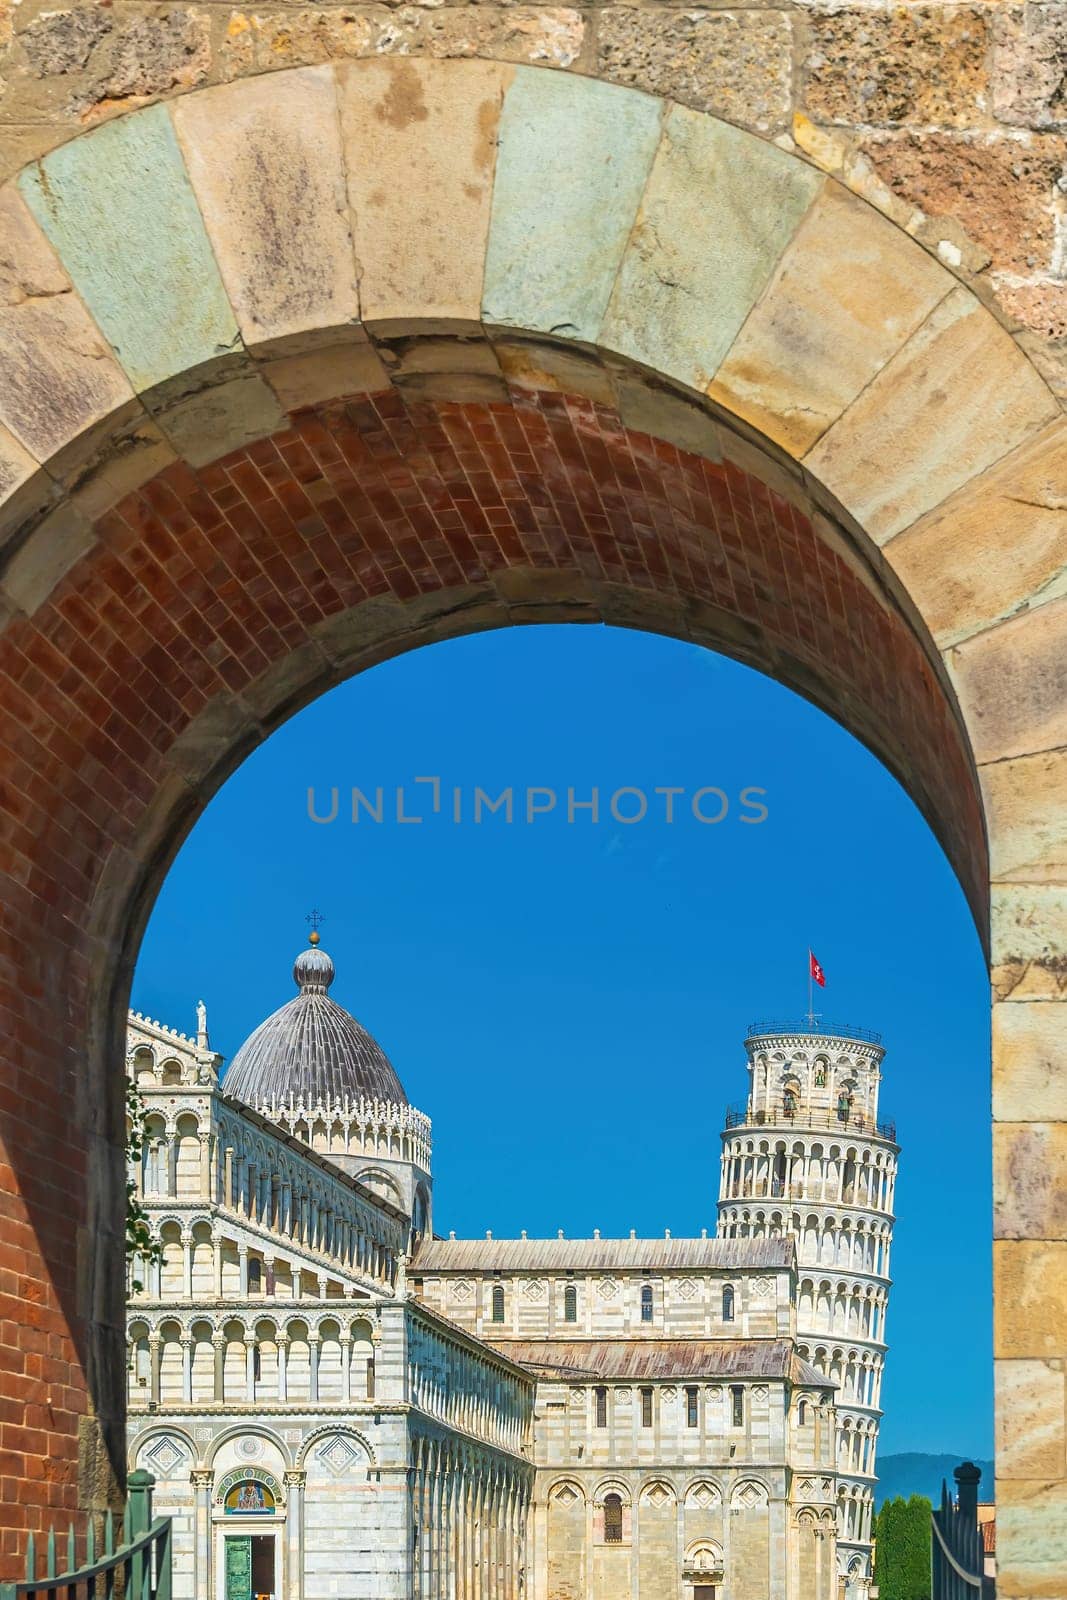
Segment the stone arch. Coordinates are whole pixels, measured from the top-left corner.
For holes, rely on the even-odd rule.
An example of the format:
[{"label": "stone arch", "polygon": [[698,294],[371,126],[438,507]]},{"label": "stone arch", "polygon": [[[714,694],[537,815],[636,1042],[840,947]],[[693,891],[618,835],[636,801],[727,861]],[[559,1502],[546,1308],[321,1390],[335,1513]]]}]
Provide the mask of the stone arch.
[{"label": "stone arch", "polygon": [[765,1506],[769,1504],[771,1496],[767,1484],[758,1478],[747,1476],[733,1484],[730,1495],[730,1504],[732,1508],[752,1509],[757,1506]]},{"label": "stone arch", "polygon": [[277,1431],[260,1423],[254,1419],[250,1419],[246,1422],[240,1422],[224,1429],[212,1439],[209,1449],[205,1452],[204,1459],[207,1466],[213,1465],[226,1446],[239,1439],[248,1436],[254,1436],[262,1439],[277,1451],[286,1468],[290,1466],[292,1459],[291,1451]]},{"label": "stone arch", "polygon": [[[160,1441],[173,1439],[186,1453],[186,1468],[191,1467],[199,1458],[199,1453],[190,1433],[179,1425],[169,1424],[147,1427],[131,1441],[129,1452],[129,1463],[131,1467],[144,1464],[149,1454]],[[159,1471],[158,1465],[148,1470]]]},{"label": "stone arch", "polygon": [[297,1455],[296,1466],[301,1469],[305,1467],[311,1450],[325,1439],[340,1432],[357,1444],[364,1453],[368,1468],[377,1468],[377,1459],[372,1442],[359,1430],[346,1422],[337,1422],[330,1424],[325,1424],[311,1431],[302,1441]]},{"label": "stone arch", "polygon": [[[88,1228],[99,1254],[78,1286],[68,1237],[121,1189],[84,1154],[121,1146],[117,1087],[109,1074],[139,933],[170,853],[223,776],[283,717],[341,676],[430,636],[539,617],[633,622],[720,648],[773,673],[839,718],[899,776],[936,830],[985,931],[991,866],[1001,993],[1047,999],[1058,940],[1052,889],[1065,874],[1056,828],[1064,762],[1054,691],[1067,609],[1051,584],[1057,513],[1043,484],[1064,451],[1064,419],[1042,380],[992,314],[920,246],[825,174],[707,115],[595,81],[484,61],[364,61],[251,78],[120,117],[53,150],[0,192],[15,281],[46,290],[15,296],[19,358],[41,378],[31,389],[0,372],[3,739],[14,754],[11,794],[40,796],[64,826],[11,816],[13,866],[4,883],[11,968],[26,960],[15,929],[35,925],[69,991],[43,1036],[28,993],[12,986],[3,1033],[82,1066],[67,1126],[70,1195],[58,1196],[26,1159],[38,1088],[16,1058],[3,1134],[66,1341],[71,1388],[120,1366],[118,1298],[93,1322],[119,1223]],[[467,531],[441,565],[349,561],[356,523],[337,486],[373,468],[366,438],[387,439],[398,464],[432,426],[457,450],[483,426],[495,431],[507,505],[518,481],[507,452],[513,414],[541,472],[564,437],[609,463],[618,450],[687,483],[691,543],[715,558],[684,572],[665,543],[641,571],[571,544],[552,573],[536,569],[518,526],[505,550],[472,497]],[[183,559],[242,560],[241,518],[283,551],[292,516],[280,498],[265,527],[254,506],[281,472],[302,506],[301,474],[316,474],[329,600],[282,635],[235,615],[227,671],[212,670],[182,628],[149,697],[102,699],[101,683],[146,672],[147,641],[127,605],[161,541]],[[784,565],[799,546],[818,622],[813,639],[789,631],[727,550],[756,530]],[[1016,1357],[1063,1354],[1061,1334],[1034,1325],[1025,1292],[1004,1295],[1000,1343]],[[1047,1054],[1057,1012],[1011,1003],[998,1012],[997,1043],[1009,1074],[1023,1038]],[[1024,1290],[1049,1219],[1028,1209],[998,1247],[998,1269]],[[103,1382],[92,1406],[119,1471],[122,1383]],[[373,115],[401,71],[425,114],[399,127]],[[182,613],[181,583],[159,579],[154,644]],[[1025,1108],[1001,1139],[1024,1145],[1035,1104],[1005,1081],[998,1104]],[[124,804],[87,781],[68,744],[89,748]],[[115,635],[88,619],[102,595],[127,619]],[[366,203],[392,170],[403,173],[393,207]],[[834,615],[851,614],[864,647],[853,659]],[[277,195],[300,193],[300,227],[276,210]],[[610,167],[585,158],[599,139],[619,154]],[[586,534],[572,501],[562,520],[580,546]],[[16,1403],[37,1405],[33,1385],[10,1384]],[[218,501],[236,494],[242,517],[224,515]],[[76,1458],[75,1430],[57,1448]]]}]

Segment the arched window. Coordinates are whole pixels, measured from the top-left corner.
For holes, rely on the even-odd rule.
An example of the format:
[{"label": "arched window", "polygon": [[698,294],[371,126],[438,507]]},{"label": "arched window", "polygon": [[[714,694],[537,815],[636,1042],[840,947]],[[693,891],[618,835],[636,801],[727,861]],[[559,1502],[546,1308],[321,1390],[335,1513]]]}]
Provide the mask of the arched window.
[{"label": "arched window", "polygon": [[607,1387],[598,1387],[595,1392],[595,1427],[602,1428],[607,1427]]},{"label": "arched window", "polygon": [[641,1287],[640,1302],[640,1314],[642,1323],[651,1323],[653,1319],[653,1290],[651,1285],[646,1284]]},{"label": "arched window", "polygon": [[604,1500],[604,1543],[617,1544],[622,1542],[623,1532],[623,1508],[621,1498],[617,1493],[609,1493]]},{"label": "arched window", "polygon": [[731,1387],[731,1422],[734,1427],[744,1427],[744,1387],[739,1385]]},{"label": "arched window", "polygon": [[784,1113],[786,1117],[791,1117],[795,1116],[797,1109],[797,1097],[796,1090],[791,1087],[786,1087],[784,1091],[783,1098]]},{"label": "arched window", "polygon": [[564,1291],[563,1321],[572,1323],[577,1321],[577,1296],[575,1284],[566,1284]]},{"label": "arched window", "polygon": [[733,1322],[735,1314],[735,1298],[733,1286],[725,1285],[722,1292],[722,1318],[724,1322]]},{"label": "arched window", "polygon": [[502,1285],[493,1285],[491,1299],[491,1322],[496,1323],[503,1323],[505,1319],[505,1304],[504,1289]]},{"label": "arched window", "polygon": [[802,1426],[806,1424],[807,1408],[807,1402],[802,1398],[798,1404],[798,1410],[797,1414],[798,1424]]}]

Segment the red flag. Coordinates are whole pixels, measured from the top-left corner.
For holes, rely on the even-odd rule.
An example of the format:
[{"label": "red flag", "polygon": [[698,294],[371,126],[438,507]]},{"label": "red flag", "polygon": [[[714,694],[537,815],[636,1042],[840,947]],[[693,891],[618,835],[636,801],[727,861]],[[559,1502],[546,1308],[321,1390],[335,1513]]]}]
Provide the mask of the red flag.
[{"label": "red flag", "polygon": [[824,970],[812,951],[809,948],[809,971],[811,979],[821,987],[826,987],[826,978]]}]

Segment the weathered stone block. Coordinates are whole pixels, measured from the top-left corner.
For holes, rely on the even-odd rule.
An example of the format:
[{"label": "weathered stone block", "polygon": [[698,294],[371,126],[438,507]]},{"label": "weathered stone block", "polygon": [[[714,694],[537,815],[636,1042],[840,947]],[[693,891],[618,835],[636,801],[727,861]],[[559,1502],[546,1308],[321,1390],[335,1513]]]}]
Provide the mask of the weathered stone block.
[{"label": "weathered stone block", "polygon": [[515,69],[491,62],[458,61],[443,65],[405,58],[355,63],[340,70],[339,88],[349,200],[360,270],[360,297],[364,321],[410,317],[479,321],[501,103]]},{"label": "weathered stone block", "polygon": [[[1030,1000],[1067,998],[1067,885],[1026,885],[1004,883],[991,889],[991,950],[993,989],[997,999]],[[1034,1015],[1025,1026],[1038,1029],[1052,1023],[1052,1013],[1043,1020]],[[1004,1015],[1016,1027],[1024,1026],[1023,1019],[1009,1012]],[[1010,1114],[1010,1120],[1025,1120],[1018,1109]],[[994,1028],[998,1013],[994,1010]]]},{"label": "weathered stone block", "polygon": [[0,579],[0,595],[31,617],[47,599],[58,582],[95,543],[95,534],[89,525],[70,504],[60,507],[42,521],[12,558]]},{"label": "weathered stone block", "polygon": [[389,388],[389,377],[376,350],[369,342],[361,338],[350,342],[312,351],[301,355],[272,359],[263,363],[261,370],[283,408],[289,411],[343,396],[383,390]]},{"label": "weathered stone block", "polygon": [[583,50],[586,24],[581,11],[572,8],[518,6],[502,8],[479,5],[444,6],[437,8],[372,4],[356,8],[328,7],[271,9],[232,13],[220,52],[222,73],[226,78],[279,68],[382,55],[485,58],[515,62],[538,62],[557,67],[573,66]]},{"label": "weathered stone block", "polygon": [[597,15],[597,69],[607,79],[663,95],[764,134],[787,129],[792,111],[793,22],[789,12],[759,10],[735,12],[621,4],[601,7]]},{"label": "weathered stone block", "polygon": [[884,543],[1059,414],[1053,398],[1010,339],[962,287],[943,300],[916,333],[805,458],[805,462],[877,542]]},{"label": "weathered stone block", "polygon": [[133,397],[129,383],[72,288],[70,281],[15,188],[8,186],[0,194],[0,418],[35,458],[44,462],[101,419]]},{"label": "weathered stone block", "polygon": [[256,371],[207,387],[172,404],[156,408],[154,412],[160,428],[177,452],[193,466],[203,466],[284,426],[285,418],[274,392]]},{"label": "weathered stone block", "polygon": [[582,396],[612,407],[616,400],[611,374],[595,355],[574,347],[566,348],[541,340],[512,337],[491,330],[491,342],[502,374],[509,385],[522,389],[547,390]]},{"label": "weathered stone block", "polygon": [[998,1361],[995,1366],[996,1408],[996,1469],[998,1479],[1027,1479],[1057,1477],[1067,1467],[1067,1432],[1065,1428],[1065,1410],[1067,1406],[1067,1386],[1064,1361],[1056,1359],[1047,1361]]},{"label": "weathered stone block", "polygon": [[623,258],[601,335],[601,343],[698,390],[705,390],[824,179],[753,136],[678,106],[669,111],[629,246]]},{"label": "weathered stone block", "polygon": [[101,7],[83,5],[70,10],[46,12],[38,16],[21,32],[20,41],[30,69],[41,76],[57,76],[75,72],[86,67],[97,44],[114,30],[114,17]]},{"label": "weathered stone block", "polygon": [[947,652],[946,661],[967,724],[976,761],[983,763],[1067,745],[1067,598],[1040,605],[979,634]]},{"label": "weathered stone block", "polygon": [[987,85],[986,60],[989,41],[988,7],[977,5],[899,6],[885,9],[857,8],[811,11],[806,22],[810,40],[804,59],[803,107],[814,121],[872,126],[911,124],[968,127],[978,122]]},{"label": "weathered stone block", "polygon": [[994,1331],[994,1353],[999,1358],[1062,1358],[1067,1355],[1067,1243],[1059,1241],[996,1240],[993,1247],[994,1293],[999,1312]]},{"label": "weathered stone block", "polygon": [[1030,3],[998,7],[995,23],[992,76],[994,115],[1005,124],[1037,129],[1067,126],[1067,10],[1061,0],[1039,3]]},{"label": "weathered stone block", "polygon": [[968,235],[987,250],[994,268],[1020,274],[1052,266],[1056,244],[1055,186],[1064,169],[1064,146],[1059,136],[1033,135],[1025,138],[991,135],[957,135],[921,132],[893,138],[873,136],[861,139],[861,147],[874,169],[894,193],[932,216],[955,219]]},{"label": "weathered stone block", "polygon": [[978,768],[990,837],[991,876],[994,882],[1067,883],[1067,813],[1062,802],[1067,789],[1067,751],[1060,750],[997,762]]},{"label": "weathered stone block", "polygon": [[993,1178],[994,1236],[999,1239],[1067,1239],[1067,1123],[1034,1122],[1012,1123],[997,1121],[993,1128]]},{"label": "weathered stone block", "polygon": [[175,101],[171,112],[223,280],[247,346],[270,349],[310,329],[342,328],[360,320],[356,270],[348,219],[334,79],[329,67],[290,72],[283,81],[263,77]]},{"label": "weathered stone block", "polygon": [[232,347],[239,335],[166,108],[160,106],[119,119],[63,146],[23,173],[19,187],[99,327],[110,341],[136,390],[146,388]]},{"label": "weathered stone block", "polygon": [[1001,1478],[998,1471],[996,1490],[997,1510],[997,1595],[1010,1600],[1064,1600],[1064,1573],[1067,1568],[1067,1482],[1050,1478],[1041,1482],[1027,1482]]},{"label": "weathered stone block", "polygon": [[917,328],[932,307],[952,289],[955,280],[931,258],[916,255],[914,244],[896,227],[838,184],[828,184],[800,225],[761,298],[749,316],[710,387],[708,394],[798,456],[805,453]]},{"label": "weathered stone block", "polygon": [[[1067,1004],[1049,1000],[1014,1000],[997,1002],[993,1011],[993,1112],[996,1119],[1014,1124],[1067,1122],[1067,1075],[1062,1066],[1067,1054]],[[1067,966],[1067,958],[1060,956],[1060,968]]]},{"label": "weathered stone block", "polygon": [[39,468],[37,462],[9,431],[0,424],[0,552],[25,521],[40,513],[52,498],[53,484]]},{"label": "weathered stone block", "polygon": [[500,120],[498,154],[485,270],[484,313],[486,321],[590,341],[596,338],[661,133],[662,102],[584,79],[519,69],[507,92]]},{"label": "weathered stone block", "polygon": [[1067,423],[1061,418],[951,496],[942,506],[885,544],[886,558],[920,608],[927,626],[942,649],[1028,607],[1039,606],[1067,592],[1064,552],[1067,548]]}]

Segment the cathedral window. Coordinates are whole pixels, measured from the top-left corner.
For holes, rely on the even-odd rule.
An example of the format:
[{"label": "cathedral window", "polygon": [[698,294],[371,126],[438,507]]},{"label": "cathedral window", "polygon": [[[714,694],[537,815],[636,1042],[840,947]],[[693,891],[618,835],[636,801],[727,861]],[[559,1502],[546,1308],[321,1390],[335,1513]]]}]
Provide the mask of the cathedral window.
[{"label": "cathedral window", "polygon": [[642,1323],[651,1323],[653,1319],[653,1291],[651,1285],[642,1285],[640,1296],[640,1314]]},{"label": "cathedral window", "polygon": [[607,1387],[598,1387],[595,1391],[595,1427],[602,1428],[607,1427]]},{"label": "cathedral window", "polygon": [[257,1293],[261,1290],[262,1280],[262,1268],[261,1263],[258,1259],[250,1258],[248,1262],[248,1285],[250,1293]]},{"label": "cathedral window", "polygon": [[722,1321],[727,1322],[733,1322],[735,1315],[735,1299],[734,1290],[731,1285],[726,1285],[722,1292]]},{"label": "cathedral window", "polygon": [[641,1427],[651,1427],[653,1423],[653,1390],[649,1387],[641,1389]]},{"label": "cathedral window", "polygon": [[502,1285],[493,1285],[491,1297],[491,1322],[496,1323],[503,1323],[505,1319],[505,1304],[504,1289]]},{"label": "cathedral window", "polygon": [[577,1296],[576,1287],[572,1284],[567,1284],[564,1291],[563,1321],[575,1323],[577,1319]]},{"label": "cathedral window", "polygon": [[262,1373],[261,1351],[258,1343],[253,1346],[253,1377],[256,1382],[260,1381]]},{"label": "cathedral window", "polygon": [[801,1398],[798,1404],[798,1424],[802,1426],[806,1423],[807,1409],[807,1402]]},{"label": "cathedral window", "polygon": [[373,1356],[367,1359],[366,1366],[366,1398],[369,1400],[375,1398],[375,1360]]},{"label": "cathedral window", "polygon": [[623,1510],[621,1498],[617,1493],[611,1493],[604,1497],[604,1539],[607,1544],[617,1544],[622,1542],[623,1532]]},{"label": "cathedral window", "polygon": [[698,1388],[689,1386],[686,1390],[686,1422],[688,1427],[697,1427],[699,1422],[698,1401]]},{"label": "cathedral window", "polygon": [[731,1386],[731,1417],[732,1425],[736,1427],[744,1427],[744,1389],[742,1385]]}]

